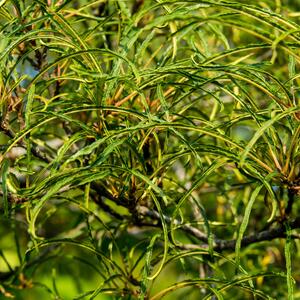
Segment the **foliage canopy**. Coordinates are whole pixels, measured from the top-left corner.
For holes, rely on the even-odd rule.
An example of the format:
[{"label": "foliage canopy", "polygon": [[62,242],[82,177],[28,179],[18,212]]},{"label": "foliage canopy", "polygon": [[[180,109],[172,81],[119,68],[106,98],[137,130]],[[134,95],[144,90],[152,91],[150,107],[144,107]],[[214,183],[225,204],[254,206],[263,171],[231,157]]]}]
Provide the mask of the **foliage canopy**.
[{"label": "foliage canopy", "polygon": [[166,299],[299,299],[300,267],[298,248],[300,172],[299,136],[300,132],[299,79],[300,14],[298,1],[189,0],[185,1],[164,0],[32,1],[2,0],[0,4],[0,65],[1,145],[0,246],[0,298],[35,299]]}]

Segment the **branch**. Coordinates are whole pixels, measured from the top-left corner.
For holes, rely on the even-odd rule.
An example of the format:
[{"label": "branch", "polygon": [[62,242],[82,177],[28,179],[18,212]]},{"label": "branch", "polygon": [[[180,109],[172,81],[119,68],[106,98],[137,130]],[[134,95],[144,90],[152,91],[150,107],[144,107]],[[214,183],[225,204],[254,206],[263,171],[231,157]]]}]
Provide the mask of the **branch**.
[{"label": "branch", "polygon": [[[109,199],[117,204],[127,208],[131,213],[134,219],[136,211],[141,216],[146,216],[154,220],[161,221],[161,215],[156,211],[143,206],[135,206],[136,201],[128,199],[125,197],[115,197],[102,186],[92,182],[92,188],[98,193],[97,197],[93,199],[95,203],[101,207],[106,212],[120,220],[125,217],[116,212],[109,206],[103,202],[102,197]],[[244,247],[251,244],[259,242],[272,240],[278,238],[286,238],[286,229],[283,223],[280,226],[248,235],[249,236],[244,236],[241,242],[241,246]],[[186,232],[205,244],[201,245],[189,245],[187,244],[179,246],[184,249],[191,249],[207,247],[208,243],[208,239],[207,234],[192,226],[187,224],[184,224],[178,220],[173,220],[168,216],[163,215],[164,220],[168,224],[174,223],[172,224],[179,226],[180,229]],[[218,251],[229,250],[234,250],[236,245],[237,239],[227,240],[219,239],[215,238],[213,242],[214,250]],[[51,159],[46,154],[42,153],[38,147],[32,145],[31,150],[33,155],[47,163],[51,163]],[[15,137],[14,132],[9,128],[5,122],[1,122],[0,127],[5,134],[11,138]],[[300,218],[298,218],[289,224],[291,229],[300,228]],[[25,199],[14,198],[11,194],[9,197],[17,202],[23,202]],[[19,144],[26,149],[27,145],[22,139]]]},{"label": "branch", "polygon": [[[280,226],[248,235],[249,236],[244,236],[241,242],[242,247],[259,242],[265,241],[269,241],[278,238],[286,238],[286,229],[284,224],[280,225]],[[189,249],[208,248],[208,239],[206,234],[198,229],[190,225],[184,224],[178,220],[172,220],[170,217],[163,215],[164,220],[167,224],[171,224],[172,221],[174,225],[179,225],[181,230],[185,231],[199,240],[200,241],[205,243],[201,245],[187,244],[183,244],[178,247],[185,249]],[[215,238],[213,242],[214,250],[219,251],[230,250],[234,250],[236,245],[237,239],[227,240],[219,239]],[[161,216],[157,211],[151,210],[143,206],[138,207],[138,212],[143,216],[149,217],[154,220],[161,221]],[[288,224],[291,229],[295,229],[300,228],[300,217]],[[294,238],[298,238],[296,235]]]},{"label": "branch", "polygon": [[[51,158],[49,158],[46,154],[41,152],[41,151],[37,146],[33,145],[31,148],[31,151],[34,156],[40,159],[46,163],[50,163],[51,162]],[[15,138],[15,133],[10,129],[6,123],[6,122],[3,121],[0,125],[2,132],[10,138],[13,139]],[[25,149],[27,149],[27,147],[26,143],[22,140],[20,140],[19,143],[19,145]]]},{"label": "branch", "polygon": [[[243,247],[254,243],[265,241],[269,241],[278,238],[285,238],[286,236],[286,228],[284,224],[281,224],[280,226],[248,235],[243,238],[241,242],[241,246]],[[235,249],[236,242],[235,238],[234,240],[218,240],[216,244],[215,250],[219,251],[226,250],[231,250]],[[296,218],[296,219],[288,224],[291,229],[295,229],[300,228],[300,218]]]},{"label": "branch", "polygon": [[[207,234],[206,234],[202,232],[196,228],[191,226],[191,225],[181,223],[181,222],[175,219],[173,222],[174,225],[179,225],[181,229],[189,233],[193,236],[197,238],[197,239],[206,243],[208,242]],[[161,217],[159,213],[157,211],[151,210],[144,206],[138,206],[137,210],[141,215],[151,217],[149,218],[154,219],[160,221],[161,221]],[[172,220],[170,217],[163,215],[164,219],[165,220],[167,224],[171,224]]]},{"label": "branch", "polygon": [[[92,187],[97,193],[96,197],[93,197],[93,201],[107,213],[119,220],[123,220],[125,217],[115,211],[108,205],[103,201],[102,196],[118,204],[128,208],[132,212],[134,209],[132,204],[134,201],[129,202],[129,200],[124,197],[119,197],[117,198],[110,194],[105,188],[100,185],[93,182]],[[38,146],[32,145],[30,149],[31,153],[36,157],[40,159],[46,163],[51,163],[52,159],[40,150]],[[0,122],[0,127],[1,131],[9,137],[9,138],[14,139],[16,135],[13,131],[8,125],[5,121]],[[29,199],[22,198],[9,193],[8,198],[11,202],[18,203],[22,203],[27,201]],[[19,140],[18,144],[25,149],[28,148],[26,144],[23,140]],[[0,190],[0,196],[3,196],[3,194]],[[82,191],[85,189],[81,187]]]}]

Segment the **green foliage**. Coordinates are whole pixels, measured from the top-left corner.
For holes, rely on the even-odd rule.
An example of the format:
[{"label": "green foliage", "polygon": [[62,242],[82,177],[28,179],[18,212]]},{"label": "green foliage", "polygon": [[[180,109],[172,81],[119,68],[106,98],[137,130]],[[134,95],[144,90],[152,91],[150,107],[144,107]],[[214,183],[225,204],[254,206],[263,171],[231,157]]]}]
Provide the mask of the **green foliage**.
[{"label": "green foliage", "polygon": [[300,132],[299,73],[300,18],[298,1],[244,0],[167,1],[163,0],[102,0],[98,1],[74,0],[21,1],[0,0],[0,93],[1,121],[0,145],[1,149],[0,239],[0,298],[35,299],[299,299],[300,274],[299,247],[299,219],[300,170],[299,136]]}]

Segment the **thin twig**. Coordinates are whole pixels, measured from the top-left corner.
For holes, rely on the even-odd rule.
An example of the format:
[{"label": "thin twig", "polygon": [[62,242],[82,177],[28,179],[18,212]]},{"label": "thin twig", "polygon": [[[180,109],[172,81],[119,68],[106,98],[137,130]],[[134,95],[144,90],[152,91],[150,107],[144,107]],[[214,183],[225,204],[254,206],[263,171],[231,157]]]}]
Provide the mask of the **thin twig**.
[{"label": "thin twig", "polygon": [[[31,150],[32,154],[36,157],[40,159],[46,163],[50,163],[51,162],[51,158],[46,155],[46,154],[41,152],[41,151],[37,146],[33,145],[32,144]],[[15,138],[15,134],[5,122],[0,123],[1,131],[10,138],[13,139]],[[26,149],[27,147],[26,143],[22,140],[21,139],[18,143],[22,148]]]}]

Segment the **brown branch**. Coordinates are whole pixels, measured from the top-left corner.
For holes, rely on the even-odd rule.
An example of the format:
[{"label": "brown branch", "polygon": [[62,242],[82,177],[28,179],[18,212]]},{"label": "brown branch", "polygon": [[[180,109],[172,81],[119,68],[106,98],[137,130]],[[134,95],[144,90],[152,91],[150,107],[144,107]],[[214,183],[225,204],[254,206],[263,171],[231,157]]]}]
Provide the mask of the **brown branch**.
[{"label": "brown branch", "polygon": [[[244,247],[248,245],[264,241],[269,241],[278,238],[286,238],[286,228],[284,224],[281,224],[280,226],[248,235],[243,237],[241,242],[241,246]],[[177,220],[173,220],[169,217],[164,215],[163,217],[166,223],[171,224],[178,225],[180,229],[188,233],[198,239],[200,241],[205,243],[201,245],[189,244],[183,244],[178,247],[185,249],[189,249],[208,248],[208,241],[207,234],[192,226],[181,222]],[[218,239],[216,238],[213,240],[214,250],[219,251],[230,250],[234,250],[236,245],[237,239],[228,240]],[[146,216],[152,219],[159,221],[161,220],[161,216],[157,211],[151,210],[143,206],[138,207],[138,211],[142,216]],[[298,218],[288,224],[291,229],[300,228],[300,218]],[[296,235],[294,238],[298,238]]]},{"label": "brown branch", "polygon": [[[264,241],[269,241],[278,238],[286,238],[286,228],[284,224],[282,224],[277,227],[255,233],[249,235],[244,237],[241,242],[241,246],[244,247],[251,244]],[[219,251],[226,250],[231,250],[235,249],[236,241],[237,240],[218,240],[216,244],[215,250]],[[290,230],[291,229],[295,229],[300,228],[300,218],[296,218],[295,220],[289,223]]]},{"label": "brown branch", "polygon": [[[187,224],[183,224],[179,221],[175,219],[176,220],[173,220],[169,217],[164,215],[164,220],[169,224],[173,223],[175,225],[179,225],[181,229],[195,237],[199,240],[206,243],[208,242],[207,234],[204,233],[192,226]],[[151,210],[144,206],[138,206],[137,210],[141,216],[147,216],[158,221],[162,220],[160,215],[157,211]]]}]

